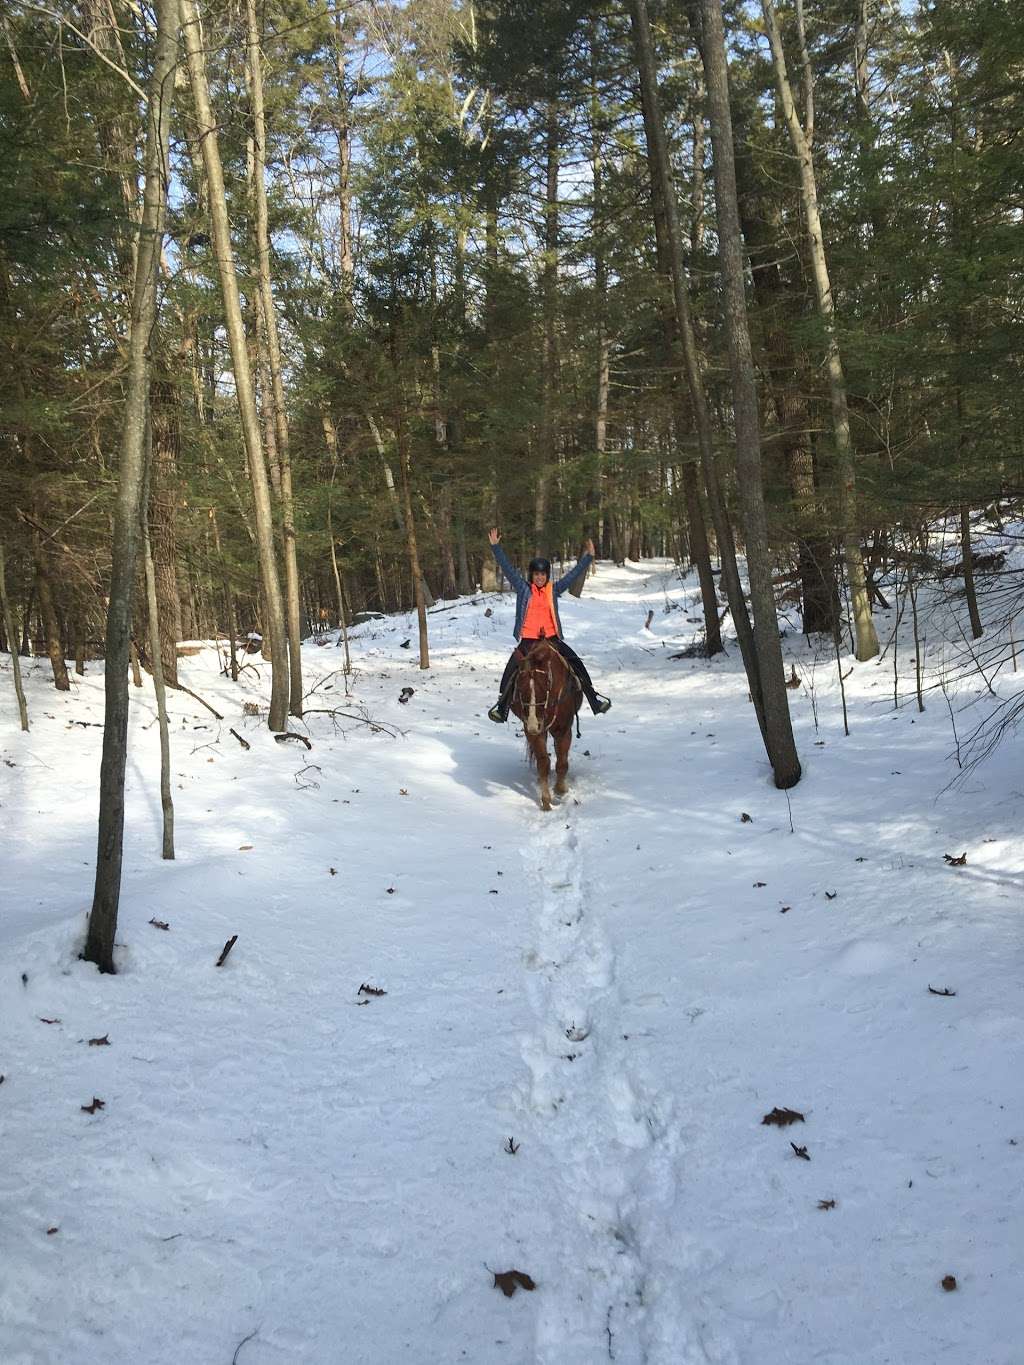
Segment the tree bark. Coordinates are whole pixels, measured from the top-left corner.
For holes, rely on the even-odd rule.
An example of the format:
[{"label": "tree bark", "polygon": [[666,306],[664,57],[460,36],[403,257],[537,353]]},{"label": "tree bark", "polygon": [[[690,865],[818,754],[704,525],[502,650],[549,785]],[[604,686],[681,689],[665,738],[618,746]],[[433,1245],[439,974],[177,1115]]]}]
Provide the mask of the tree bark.
[{"label": "tree bark", "polygon": [[216,122],[210,100],[202,35],[195,0],[180,0],[184,43],[208,188],[210,221],[218,267],[237,401],[253,496],[256,534],[267,636],[271,651],[271,693],[269,728],[280,732],[286,728],[289,697],[288,653],[284,611],[275,553],[273,512],[239,296]]},{"label": "tree bark", "polygon": [[[162,859],[174,861],[174,811],[171,788],[169,729],[161,647],[163,638],[160,626],[156,575],[145,505],[148,499],[144,497],[141,518],[143,542],[143,555],[148,615],[149,648],[157,709],[161,760],[160,775],[160,789],[162,816]],[[150,476],[152,472],[152,448],[147,452]]]},{"label": "tree bark", "polygon": [[128,698],[127,674],[137,551],[143,504],[151,341],[157,316],[157,278],[162,244],[171,107],[179,21],[178,0],[158,0],[156,36],[147,110],[144,201],[136,251],[125,403],[114,526],[113,549],[105,650],[105,715],[101,763],[97,855],[94,895],[83,957],[105,973],[114,973],[113,952],[120,893],[124,818],[124,785],[127,750]]},{"label": "tree bark", "polygon": [[26,700],[23,686],[15,621],[6,589],[4,549],[0,544],[0,612],[2,612],[4,627],[11,659],[14,685],[19,709],[20,722],[22,731],[29,731],[29,723]]},{"label": "tree bark", "polygon": [[724,287],[724,312],[732,379],[738,490],[744,531],[754,635],[765,720],[765,742],[777,787],[785,789],[797,784],[802,773],[793,735],[774,598],[761,465],[759,411],[757,385],[747,317],[742,246],[737,198],[725,44],[720,0],[703,0],[704,43],[703,50],[713,152],[720,260]]},{"label": "tree bark", "polygon": [[249,90],[253,125],[253,177],[258,284],[272,391],[272,401],[280,474],[280,495],[285,571],[285,604],[289,665],[289,712],[294,716],[302,716],[301,616],[289,434],[283,380],[283,368],[271,279],[267,201],[265,180],[266,126],[263,91],[261,40],[257,21],[256,0],[246,0]]},{"label": "tree bark", "polygon": [[804,37],[802,0],[796,0],[797,25],[800,41],[805,110],[803,124],[798,116],[773,0],[760,0],[772,53],[779,97],[793,150],[800,166],[801,196],[817,309],[826,333],[826,365],[839,478],[839,509],[856,640],[855,655],[860,662],[878,655],[879,645],[873,621],[857,521],[855,459],[850,424],[845,376],[836,329],[834,299],[825,251],[813,162],[814,80]]},{"label": "tree bark", "polygon": [[55,689],[68,692],[71,686],[62,645],[60,627],[54,602],[49,571],[39,532],[33,530],[33,555],[35,567],[35,584],[47,653],[51,663]]},{"label": "tree bark", "polygon": [[177,505],[178,501],[177,468],[179,429],[174,388],[168,381],[160,380],[153,383],[151,391],[152,466],[150,506],[150,534],[156,584],[160,630],[160,651],[164,684],[177,688],[177,643],[182,637],[181,607],[177,569]]},{"label": "tree bark", "polygon": [[735,554],[735,542],[720,485],[714,451],[710,412],[703,384],[697,343],[688,300],[678,209],[658,95],[653,49],[645,0],[630,0],[635,44],[640,75],[644,124],[655,187],[664,207],[676,319],[708,502],[717,539],[723,582],[734,623],[759,727],[765,736],[764,710],[753,633],[746,607]]}]

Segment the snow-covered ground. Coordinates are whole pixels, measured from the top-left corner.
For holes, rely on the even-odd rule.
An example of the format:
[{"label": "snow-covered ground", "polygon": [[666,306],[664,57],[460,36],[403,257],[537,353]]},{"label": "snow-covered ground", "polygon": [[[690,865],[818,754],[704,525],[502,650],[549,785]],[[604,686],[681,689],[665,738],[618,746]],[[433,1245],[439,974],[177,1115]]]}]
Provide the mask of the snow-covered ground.
[{"label": "snow-covered ground", "polygon": [[[1019,1365],[1024,1359],[1024,1054],[1022,785],[1017,737],[955,790],[951,720],[941,691],[918,713],[907,654],[899,654],[904,705],[892,709],[892,653],[846,678],[852,735],[843,734],[835,664],[791,633],[783,643],[803,682],[790,693],[805,778],[787,795],[773,789],[735,651],[715,662],[669,658],[695,635],[696,587],[665,562],[601,567],[579,602],[565,599],[565,631],[615,705],[573,744],[570,796],[543,815],[519,737],[485,719],[511,639],[512,598],[479,598],[431,615],[432,669],[419,672],[411,617],[369,623],[354,632],[351,697],[333,644],[305,650],[311,704],[373,719],[309,715],[311,748],[277,743],[242,703],[265,700],[266,668],[231,685],[210,648],[182,663],[183,679],[226,717],[221,723],[184,693],[171,697],[178,861],[159,860],[158,744],[150,685],[133,693],[126,855],[115,978],[77,960],[92,888],[103,678],[95,664],[67,696],[52,691],[43,660],[29,665],[30,734],[18,732],[8,667],[0,675],[0,1360],[5,1365],[449,1365],[640,1365],[953,1365]],[[993,701],[973,681],[951,694],[961,736]],[[515,1268],[536,1284],[505,1298],[493,1276]],[[775,1106],[804,1114],[791,1128],[761,1123]],[[930,622],[931,667],[953,655]],[[1024,678],[1004,671],[995,686],[1006,697]],[[878,616],[884,644],[895,616]]]}]

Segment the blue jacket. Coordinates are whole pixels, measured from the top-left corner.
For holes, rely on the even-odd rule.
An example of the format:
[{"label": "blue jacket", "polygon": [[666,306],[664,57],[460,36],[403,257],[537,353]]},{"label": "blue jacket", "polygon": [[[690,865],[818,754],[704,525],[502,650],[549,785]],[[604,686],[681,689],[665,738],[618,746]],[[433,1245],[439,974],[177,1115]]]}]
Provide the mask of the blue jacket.
[{"label": "blue jacket", "polygon": [[[493,553],[502,571],[515,590],[517,598],[514,634],[517,641],[521,636],[522,625],[530,598],[531,584],[512,564],[501,545],[497,543],[492,546]],[[584,554],[570,571],[553,584],[552,602],[559,639],[563,635],[558,609],[557,599],[578,578],[586,573],[592,561],[592,555]]]}]

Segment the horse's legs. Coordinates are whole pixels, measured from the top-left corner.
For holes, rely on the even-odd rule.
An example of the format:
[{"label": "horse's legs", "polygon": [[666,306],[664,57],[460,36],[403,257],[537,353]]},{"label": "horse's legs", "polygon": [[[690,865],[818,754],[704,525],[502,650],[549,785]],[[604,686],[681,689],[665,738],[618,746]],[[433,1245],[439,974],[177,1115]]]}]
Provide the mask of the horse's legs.
[{"label": "horse's legs", "polygon": [[569,753],[572,741],[572,730],[571,726],[554,735],[556,760],[556,776],[555,793],[560,796],[565,794],[567,790],[567,778],[569,766]]},{"label": "horse's legs", "polygon": [[548,751],[546,733],[529,737],[529,742],[536,763],[542,810],[548,811],[551,809],[551,794],[549,786],[550,761]]}]

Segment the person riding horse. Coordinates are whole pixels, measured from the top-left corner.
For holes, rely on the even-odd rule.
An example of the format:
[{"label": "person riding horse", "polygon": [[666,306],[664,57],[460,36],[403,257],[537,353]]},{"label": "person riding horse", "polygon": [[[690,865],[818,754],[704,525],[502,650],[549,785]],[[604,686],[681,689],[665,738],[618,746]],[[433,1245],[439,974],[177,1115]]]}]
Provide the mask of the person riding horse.
[{"label": "person riding horse", "polygon": [[551,583],[551,562],[543,557],[533,557],[528,566],[528,580],[513,567],[500,543],[500,531],[495,527],[489,530],[489,540],[497,563],[517,594],[516,615],[514,633],[518,643],[506,666],[501,682],[498,702],[488,711],[489,718],[498,723],[506,722],[520,660],[541,639],[546,639],[568,662],[579,681],[594,714],[605,713],[611,708],[611,701],[597,692],[582,661],[562,638],[557,599],[578,578],[586,572],[594,558],[595,550],[592,540],[586,541],[585,552],[574,567],[558,581]]}]

